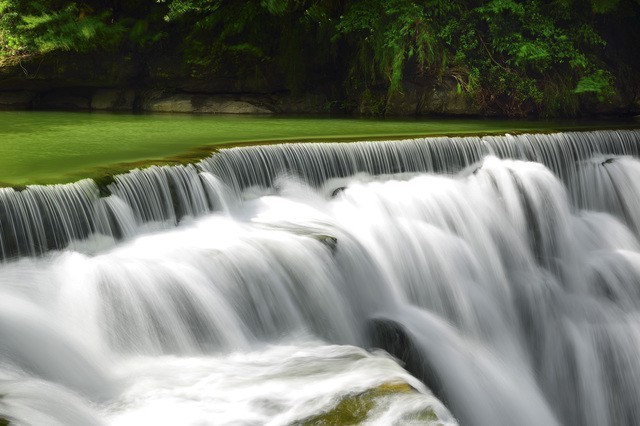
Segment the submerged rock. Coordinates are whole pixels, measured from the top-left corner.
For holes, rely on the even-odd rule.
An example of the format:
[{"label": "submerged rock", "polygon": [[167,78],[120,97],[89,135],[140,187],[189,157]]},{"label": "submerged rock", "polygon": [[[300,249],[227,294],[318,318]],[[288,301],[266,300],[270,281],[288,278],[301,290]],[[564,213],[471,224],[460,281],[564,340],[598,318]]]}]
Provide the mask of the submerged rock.
[{"label": "submerged rock", "polygon": [[[0,426],[8,426],[10,425],[10,421],[3,415],[1,415],[0,418]],[[1,406],[3,405],[2,398],[5,396],[1,394],[0,395],[0,407],[4,413],[5,409]]]},{"label": "submerged rock", "polygon": [[333,255],[335,253],[337,249],[338,241],[336,237],[328,235],[322,235],[314,234],[310,236],[322,243],[329,248]]},{"label": "submerged rock", "polygon": [[373,347],[382,349],[402,361],[403,367],[413,375],[422,381],[434,394],[439,399],[447,406],[447,399],[444,393],[442,384],[434,369],[430,365],[428,361],[413,342],[412,338],[402,325],[390,319],[379,318],[375,318],[369,321],[368,331],[370,342]]},{"label": "submerged rock", "polygon": [[111,195],[111,191],[108,186],[115,182],[115,178],[110,174],[105,174],[100,176],[93,178],[94,181],[97,186],[99,191],[100,197],[106,197]]},{"label": "submerged rock", "polygon": [[345,186],[342,186],[335,189],[331,192],[331,198],[334,198],[341,194],[346,188]]},{"label": "submerged rock", "polygon": [[[296,424],[307,426],[334,425],[350,425],[359,424],[367,420],[375,410],[391,397],[403,394],[417,393],[417,391],[408,384],[403,382],[398,383],[385,383],[379,386],[357,394],[348,395],[338,401],[331,410],[304,420]],[[407,421],[419,421],[425,424],[442,424],[433,409],[426,409],[412,414],[410,418],[406,418]]]}]

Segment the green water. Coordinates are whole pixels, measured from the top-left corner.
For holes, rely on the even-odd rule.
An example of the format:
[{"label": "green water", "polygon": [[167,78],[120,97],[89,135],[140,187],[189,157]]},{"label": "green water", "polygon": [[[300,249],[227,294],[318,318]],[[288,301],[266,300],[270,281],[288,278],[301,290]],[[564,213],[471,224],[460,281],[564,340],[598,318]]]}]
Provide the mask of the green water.
[{"label": "green water", "polygon": [[462,119],[381,120],[365,119],[293,118],[252,116],[138,115],[54,112],[0,112],[0,185],[19,185],[41,183],[60,183],[150,164],[193,160],[206,156],[218,145],[281,141],[311,141],[388,139],[438,135],[454,135],[638,126],[638,122],[559,122]]}]

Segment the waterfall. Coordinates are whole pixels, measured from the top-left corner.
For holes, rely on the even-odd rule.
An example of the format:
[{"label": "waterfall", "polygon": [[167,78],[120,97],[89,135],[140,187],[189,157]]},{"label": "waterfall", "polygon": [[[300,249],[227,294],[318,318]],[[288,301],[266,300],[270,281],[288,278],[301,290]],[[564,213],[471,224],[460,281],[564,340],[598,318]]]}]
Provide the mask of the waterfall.
[{"label": "waterfall", "polygon": [[640,130],[624,130],[530,135],[416,139],[403,141],[257,146],[223,150],[195,165],[151,168],[118,175],[106,186],[87,179],[73,184],[0,191],[0,269],[0,417],[28,424],[302,424],[336,408],[340,401],[391,383],[407,383],[416,391],[379,397],[368,421],[379,424],[405,424],[421,420],[446,425],[640,425],[640,178]]},{"label": "waterfall", "polygon": [[292,175],[314,187],[324,187],[325,192],[338,190],[343,179],[361,173],[377,176],[404,173],[439,173],[454,174],[477,163],[487,155],[542,163],[568,185],[577,207],[610,212],[618,215],[631,214],[630,209],[603,197],[587,198],[593,179],[600,174],[589,173],[589,163],[600,157],[603,165],[611,164],[618,157],[614,166],[625,157],[637,157],[640,152],[640,130],[605,131],[473,137],[446,137],[376,142],[289,144],[224,149],[195,165],[152,167],[114,176],[114,182],[99,185],[89,179],[70,184],[45,186],[33,185],[20,190],[0,187],[0,259],[42,254],[53,249],[61,249],[96,236],[85,248],[98,247],[138,234],[145,230],[173,227],[185,217],[196,217],[225,208],[240,194],[250,197],[268,193],[274,186],[278,177]]}]

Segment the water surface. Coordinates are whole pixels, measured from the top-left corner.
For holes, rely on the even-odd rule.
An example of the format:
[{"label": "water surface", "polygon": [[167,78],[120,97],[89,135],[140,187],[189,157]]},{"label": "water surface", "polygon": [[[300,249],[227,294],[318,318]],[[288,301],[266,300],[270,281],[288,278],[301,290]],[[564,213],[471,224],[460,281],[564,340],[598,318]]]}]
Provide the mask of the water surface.
[{"label": "water surface", "polygon": [[[254,146],[224,150],[196,165],[148,168],[116,177],[100,196],[97,184],[88,179],[73,184],[0,190],[0,389],[0,415],[15,423],[58,426],[111,425],[361,424],[340,414],[354,407],[362,424],[387,426],[416,424],[494,426],[528,425],[609,426],[640,425],[640,129],[527,135],[420,139],[365,143]],[[401,359],[402,364],[385,354],[369,348],[380,348]]]},{"label": "water surface", "polygon": [[640,125],[636,122],[567,122],[460,119],[381,120],[346,118],[291,118],[287,117],[222,115],[210,116],[168,114],[142,115],[95,113],[44,112],[0,112],[0,184],[11,185],[62,183],[113,172],[122,172],[140,166],[169,161],[193,161],[206,156],[218,145],[278,141],[311,141],[387,139],[435,135],[479,134],[617,127]]}]

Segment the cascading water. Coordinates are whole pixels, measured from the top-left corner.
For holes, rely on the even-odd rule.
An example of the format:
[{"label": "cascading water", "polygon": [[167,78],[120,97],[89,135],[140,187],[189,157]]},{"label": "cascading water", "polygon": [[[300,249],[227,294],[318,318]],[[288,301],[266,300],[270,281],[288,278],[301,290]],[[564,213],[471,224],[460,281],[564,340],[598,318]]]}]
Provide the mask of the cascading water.
[{"label": "cascading water", "polygon": [[[292,144],[226,149],[195,166],[155,167],[118,176],[105,188],[89,180],[67,185],[0,190],[0,369],[0,417],[19,424],[312,424],[353,395],[373,399],[366,421],[379,424],[548,425],[640,425],[640,214],[640,130],[474,138],[444,138],[344,144]],[[407,383],[417,391],[370,396],[392,383]],[[385,353],[363,350],[379,346],[402,360],[415,379]]]}]

